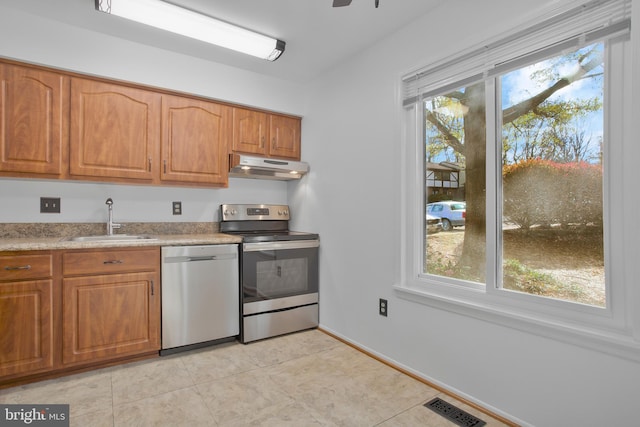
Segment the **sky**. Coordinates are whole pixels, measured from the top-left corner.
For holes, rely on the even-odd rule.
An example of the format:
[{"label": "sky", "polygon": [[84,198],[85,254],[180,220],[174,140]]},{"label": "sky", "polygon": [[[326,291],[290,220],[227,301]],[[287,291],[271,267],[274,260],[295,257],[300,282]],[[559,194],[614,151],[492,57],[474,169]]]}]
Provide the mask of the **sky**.
[{"label": "sky", "polygon": [[[542,91],[551,85],[552,81],[538,81],[531,77],[535,71],[548,69],[554,60],[563,56],[559,55],[558,57],[543,61],[511,72],[501,77],[501,85],[502,93],[501,100],[503,108],[509,107]],[[575,81],[568,86],[560,90],[550,97],[548,101],[563,100],[590,99],[596,97],[602,98],[603,77],[598,78],[587,78]],[[600,150],[598,142],[602,139],[604,122],[602,109],[598,112],[592,113],[580,122],[580,130],[585,132],[587,141],[590,137],[591,141],[592,157],[597,158],[597,154]],[[558,76],[567,76],[573,74],[577,67],[577,61],[563,62],[556,69]],[[604,44],[600,43],[580,49],[578,53],[583,53],[595,46],[597,52],[602,52]],[[452,161],[450,149],[447,157],[444,153],[436,158],[432,158],[432,161]],[[603,74],[603,65],[592,70],[589,74]],[[460,110],[451,114],[461,114]]]}]

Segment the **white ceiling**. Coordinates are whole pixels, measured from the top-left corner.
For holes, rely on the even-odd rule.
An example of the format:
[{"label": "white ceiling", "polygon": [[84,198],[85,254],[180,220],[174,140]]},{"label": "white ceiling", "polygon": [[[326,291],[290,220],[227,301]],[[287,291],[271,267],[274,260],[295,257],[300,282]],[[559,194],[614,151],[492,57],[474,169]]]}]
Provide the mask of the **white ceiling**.
[{"label": "white ceiling", "polygon": [[332,8],[332,0],[172,0],[171,2],[240,26],[286,41],[286,51],[276,62],[262,60],[148,27],[95,11],[94,0],[1,0],[3,5],[72,25],[89,29],[145,44],[296,82],[308,81],[388,35],[397,31],[411,21],[437,7],[441,0],[380,0],[379,8],[374,8],[374,0],[354,0],[349,7]]}]

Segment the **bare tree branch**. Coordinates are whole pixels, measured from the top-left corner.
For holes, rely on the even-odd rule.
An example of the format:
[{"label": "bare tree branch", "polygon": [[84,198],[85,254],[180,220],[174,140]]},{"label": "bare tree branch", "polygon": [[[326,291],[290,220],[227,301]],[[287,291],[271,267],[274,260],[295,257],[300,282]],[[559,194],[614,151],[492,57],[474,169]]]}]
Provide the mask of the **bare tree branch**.
[{"label": "bare tree branch", "polygon": [[441,123],[437,116],[427,109],[426,115],[427,120],[435,126],[442,135],[446,143],[457,152],[464,155],[465,149],[464,144],[460,142],[460,140],[451,133],[448,127]]},{"label": "bare tree branch", "polygon": [[[576,72],[559,80],[550,87],[534,96],[508,108],[504,109],[503,114],[503,124],[511,123],[519,117],[531,111],[539,106],[543,102],[550,97],[556,92],[576,81],[585,77],[588,72],[594,69],[602,63],[603,59],[601,55],[596,55],[588,61],[580,66]],[[579,61],[589,58],[583,56]]]}]

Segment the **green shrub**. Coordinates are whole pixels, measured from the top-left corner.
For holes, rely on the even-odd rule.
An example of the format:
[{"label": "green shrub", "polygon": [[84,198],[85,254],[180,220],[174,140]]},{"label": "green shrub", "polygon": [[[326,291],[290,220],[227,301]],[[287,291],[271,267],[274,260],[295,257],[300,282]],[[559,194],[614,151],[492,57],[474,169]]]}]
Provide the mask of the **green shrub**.
[{"label": "green shrub", "polygon": [[504,216],[526,229],[534,225],[560,224],[564,226],[574,224],[602,224],[602,166],[583,162],[569,163],[560,163],[537,159],[524,161],[503,167],[503,190]]}]

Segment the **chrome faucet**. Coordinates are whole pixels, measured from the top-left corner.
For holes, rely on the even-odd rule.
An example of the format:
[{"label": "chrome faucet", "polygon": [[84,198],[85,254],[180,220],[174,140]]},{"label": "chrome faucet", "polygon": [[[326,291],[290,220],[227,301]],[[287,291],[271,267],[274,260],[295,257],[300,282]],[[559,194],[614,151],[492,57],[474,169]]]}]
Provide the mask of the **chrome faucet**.
[{"label": "chrome faucet", "polygon": [[113,230],[115,229],[119,229],[121,226],[121,224],[113,222],[113,201],[110,197],[106,201],[106,205],[108,205],[108,212],[107,231],[107,235],[110,235],[109,236],[113,235]]}]

